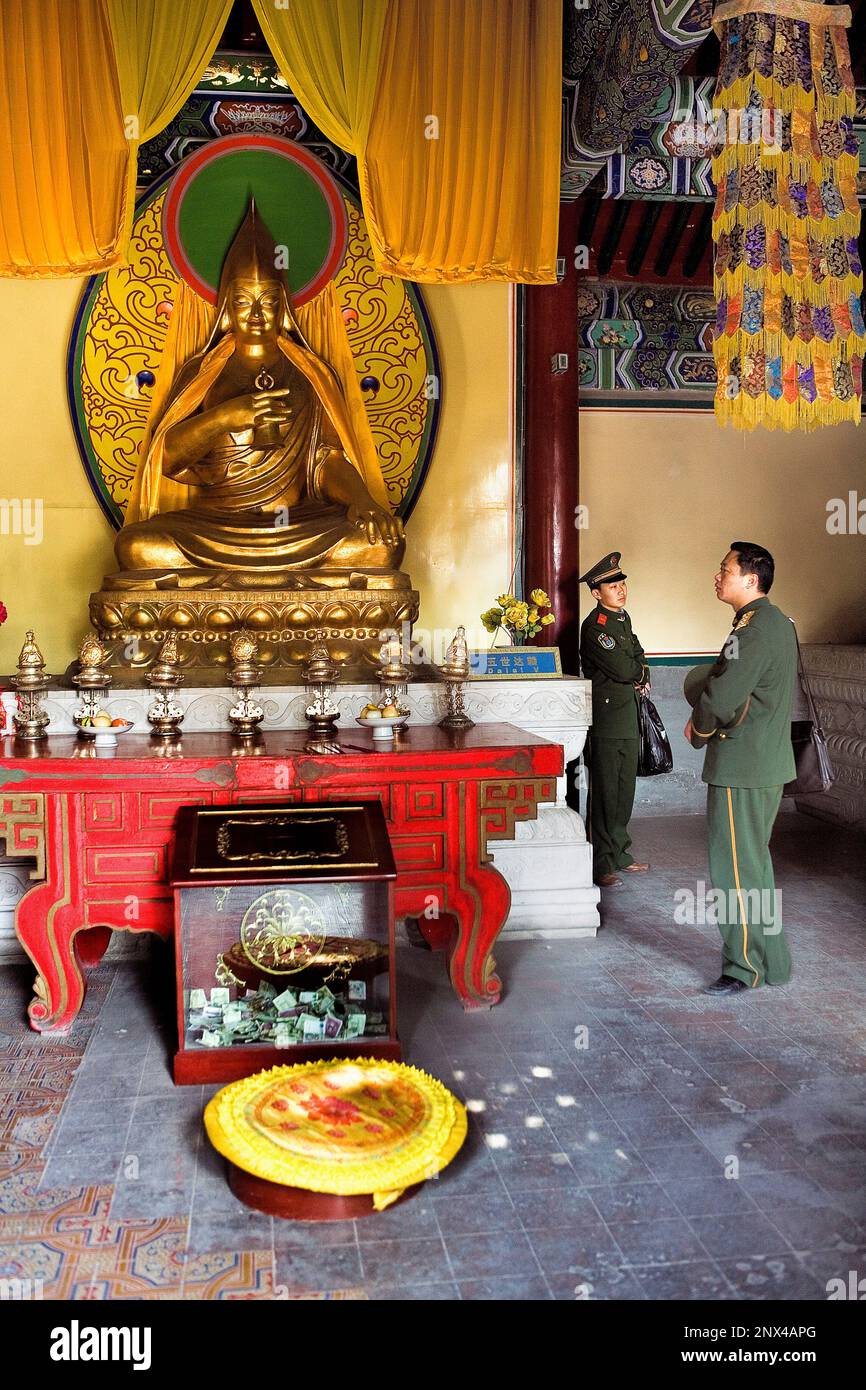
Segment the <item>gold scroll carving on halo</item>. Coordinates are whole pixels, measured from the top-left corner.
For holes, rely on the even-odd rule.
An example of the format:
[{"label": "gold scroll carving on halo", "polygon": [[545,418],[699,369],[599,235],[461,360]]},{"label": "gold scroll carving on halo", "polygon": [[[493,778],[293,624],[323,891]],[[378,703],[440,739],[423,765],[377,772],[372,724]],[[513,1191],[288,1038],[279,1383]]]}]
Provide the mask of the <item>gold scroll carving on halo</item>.
[{"label": "gold scroll carving on halo", "polygon": [[130,263],[106,274],[93,304],[83,340],[80,378],[83,407],[91,446],[106,486],[115,504],[125,511],[137,463],[138,453],[150,405],[151,391],[139,390],[136,379],[141,370],[157,371],[160,362],[169,316],[165,306],[173,306],[178,284],[163,245],[161,226],[164,191],[135,220],[129,253]]},{"label": "gold scroll carving on halo", "polygon": [[32,881],[45,879],[45,796],[42,792],[23,796],[7,796],[0,799],[0,839],[5,840],[7,857],[27,857],[35,859],[35,866],[30,871],[29,876]]},{"label": "gold scroll carving on halo", "polygon": [[347,325],[348,338],[361,377],[370,373],[381,382],[375,398],[366,405],[389,500],[395,510],[403,500],[415,466],[431,403],[427,386],[431,370],[415,314],[401,279],[380,275],[375,265],[366,226],[359,211],[347,199],[348,239],[346,258],[334,282],[342,308],[357,311],[358,323]]},{"label": "gold scroll carving on halo", "polygon": [[[163,189],[136,218],[130,248],[130,265],[107,272],[96,294],[83,334],[80,381],[84,420],[96,466],[114,503],[125,512],[150,405],[151,389],[138,390],[136,375],[145,369],[157,374],[177,283],[162,241]],[[395,509],[399,507],[412,480],[431,404],[428,382],[432,369],[416,315],[402,280],[378,275],[366,228],[358,209],[346,198],[349,227],[347,254],[335,281],[340,306],[357,312],[357,321],[346,325],[359,379],[371,374],[381,382],[377,394],[366,404],[389,499]]]}]

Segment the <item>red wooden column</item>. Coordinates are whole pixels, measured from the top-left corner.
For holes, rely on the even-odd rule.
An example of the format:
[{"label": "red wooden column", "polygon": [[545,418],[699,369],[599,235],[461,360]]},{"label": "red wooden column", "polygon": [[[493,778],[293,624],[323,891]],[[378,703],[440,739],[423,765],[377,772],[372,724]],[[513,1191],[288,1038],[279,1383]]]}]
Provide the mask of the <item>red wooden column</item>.
[{"label": "red wooden column", "polygon": [[[578,500],[578,359],[577,270],[575,266],[579,205],[575,202],[560,204],[559,256],[565,259],[565,277],[558,285],[526,286],[524,327],[525,413],[524,489],[524,572],[526,587],[542,587],[552,598],[556,621],[536,637],[540,645],[559,645],[564,672],[577,675],[579,644],[578,588],[579,533],[575,523]],[[560,376],[552,373],[551,358],[556,354],[567,354],[568,366]]]}]

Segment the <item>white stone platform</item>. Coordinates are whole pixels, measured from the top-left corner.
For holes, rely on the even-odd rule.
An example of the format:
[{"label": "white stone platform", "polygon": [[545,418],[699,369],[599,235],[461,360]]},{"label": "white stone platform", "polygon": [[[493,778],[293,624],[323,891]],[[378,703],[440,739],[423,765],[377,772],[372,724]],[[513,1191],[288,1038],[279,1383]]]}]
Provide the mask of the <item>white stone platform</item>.
[{"label": "white stone platform", "polygon": [[[565,804],[566,778],[557,781],[557,803],[538,807],[538,820],[517,824],[515,841],[493,841],[493,861],[512,889],[512,906],[503,934],[515,939],[593,936],[599,925],[599,890],[592,883],[592,852],[581,816]],[[471,682],[466,688],[466,710],[477,723],[506,723],[564,746],[566,763],[578,758],[583,748],[591,718],[591,683],[572,676],[545,680],[487,680]],[[226,688],[182,688],[179,698],[185,713],[183,733],[229,730],[227,715],[234,698]],[[21,959],[23,955],[14,934],[13,915],[15,903],[28,886],[27,864],[0,856],[0,959]],[[299,686],[265,686],[260,689],[265,728],[304,728],[305,693]],[[446,687],[440,683],[410,683],[407,701],[413,721],[435,724],[446,712]],[[148,731],[146,712],[153,699],[148,690],[116,689],[105,704],[114,716],[131,719],[140,731]],[[371,684],[340,685],[333,697],[341,710],[340,728],[355,729],[354,716],[378,692]],[[50,691],[44,703],[51,720],[50,733],[75,733],[71,717],[79,698],[73,690]],[[14,696],[6,692],[2,697],[11,718]]]}]

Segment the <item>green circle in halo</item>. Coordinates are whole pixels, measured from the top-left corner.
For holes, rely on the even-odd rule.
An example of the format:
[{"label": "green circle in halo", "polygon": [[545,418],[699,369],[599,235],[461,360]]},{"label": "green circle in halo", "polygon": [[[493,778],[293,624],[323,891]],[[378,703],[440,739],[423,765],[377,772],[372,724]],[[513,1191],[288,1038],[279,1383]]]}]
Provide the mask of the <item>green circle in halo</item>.
[{"label": "green circle in halo", "polygon": [[204,165],[184,189],[177,214],[177,231],[185,255],[196,275],[216,292],[224,259],[254,197],[259,212],[277,246],[288,247],[287,277],[294,296],[315,281],[332,252],[335,235],[334,220],[321,186],[303,166],[273,151],[228,151]]}]

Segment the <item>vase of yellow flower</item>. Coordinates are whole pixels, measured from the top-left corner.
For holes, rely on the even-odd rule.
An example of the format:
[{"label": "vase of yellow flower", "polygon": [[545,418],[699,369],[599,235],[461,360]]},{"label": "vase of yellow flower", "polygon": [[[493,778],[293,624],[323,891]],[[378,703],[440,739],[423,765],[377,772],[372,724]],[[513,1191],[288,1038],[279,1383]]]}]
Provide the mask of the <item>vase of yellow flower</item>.
[{"label": "vase of yellow flower", "polygon": [[487,631],[493,634],[493,646],[500,631],[505,633],[512,645],[522,645],[555,620],[549,597],[543,590],[536,588],[531,591],[528,601],[519,599],[511,593],[500,595],[496,604],[480,615],[482,623]]}]

